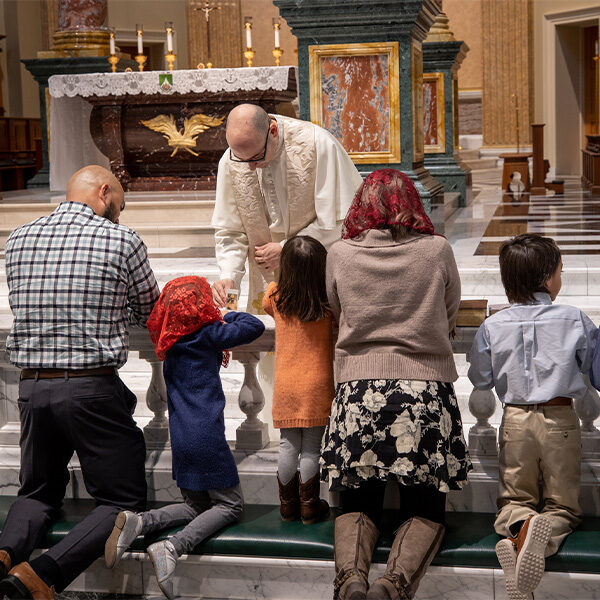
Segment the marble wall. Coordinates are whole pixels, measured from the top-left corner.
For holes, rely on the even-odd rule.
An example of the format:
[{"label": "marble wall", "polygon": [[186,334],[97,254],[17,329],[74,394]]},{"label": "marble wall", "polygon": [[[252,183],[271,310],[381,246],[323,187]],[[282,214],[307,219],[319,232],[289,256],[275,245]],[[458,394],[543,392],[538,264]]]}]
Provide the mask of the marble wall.
[{"label": "marble wall", "polygon": [[373,56],[323,57],[321,64],[321,72],[323,107],[323,126],[331,132],[349,152],[381,152],[390,150],[389,111],[389,87],[388,58],[385,54]]}]

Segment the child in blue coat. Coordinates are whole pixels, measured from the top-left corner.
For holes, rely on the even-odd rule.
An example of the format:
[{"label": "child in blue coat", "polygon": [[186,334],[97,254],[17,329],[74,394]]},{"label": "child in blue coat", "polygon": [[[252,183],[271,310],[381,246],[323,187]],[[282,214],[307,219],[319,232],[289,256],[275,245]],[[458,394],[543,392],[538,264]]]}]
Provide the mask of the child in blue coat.
[{"label": "child in blue coat", "polygon": [[190,276],[177,278],[166,284],[147,323],[157,356],[164,361],[164,375],[167,391],[173,474],[185,502],[138,514],[128,511],[119,513],[105,549],[105,560],[109,568],[114,567],[137,536],[170,527],[185,525],[183,529],[168,540],[152,544],[147,550],[154,566],[159,586],[168,599],[173,597],[173,575],[178,557],[191,550],[204,539],[226,525],[238,520],[242,512],[243,502],[237,468],[225,437],[224,415],[225,399],[219,374],[221,365],[226,366],[229,358],[228,349],[251,342],[263,333],[265,327],[260,320],[248,313],[230,312],[223,316],[213,301],[210,286],[204,278]]}]

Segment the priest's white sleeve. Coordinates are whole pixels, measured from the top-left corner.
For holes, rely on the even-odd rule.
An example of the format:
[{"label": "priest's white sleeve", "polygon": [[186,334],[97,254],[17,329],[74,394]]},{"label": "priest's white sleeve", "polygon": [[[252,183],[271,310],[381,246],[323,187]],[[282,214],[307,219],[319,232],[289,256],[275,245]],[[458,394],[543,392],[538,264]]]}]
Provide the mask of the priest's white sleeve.
[{"label": "priest's white sleeve", "polygon": [[235,286],[238,290],[245,272],[245,265],[248,253],[249,243],[234,198],[228,166],[228,158],[225,154],[219,162],[217,177],[215,205],[211,224],[215,230],[215,251],[217,264],[220,272],[220,279],[232,279]]},{"label": "priest's white sleeve", "polygon": [[315,136],[317,159],[317,168],[314,191],[316,219],[297,234],[308,235],[317,239],[327,248],[340,238],[342,225],[355,193],[362,182],[362,178],[349,156],[339,142],[328,131],[315,125]]}]

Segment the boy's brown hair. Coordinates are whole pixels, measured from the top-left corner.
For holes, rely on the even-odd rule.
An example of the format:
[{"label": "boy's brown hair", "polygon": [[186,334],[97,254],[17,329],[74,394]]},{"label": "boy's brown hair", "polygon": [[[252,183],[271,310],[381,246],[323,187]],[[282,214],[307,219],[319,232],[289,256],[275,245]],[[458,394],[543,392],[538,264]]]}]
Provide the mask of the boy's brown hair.
[{"label": "boy's brown hair", "polygon": [[501,247],[499,257],[501,278],[508,300],[512,303],[526,304],[535,301],[534,293],[539,292],[549,293],[545,286],[546,281],[553,275],[561,262],[561,253],[555,241],[551,238],[529,233],[524,233],[504,242]]}]

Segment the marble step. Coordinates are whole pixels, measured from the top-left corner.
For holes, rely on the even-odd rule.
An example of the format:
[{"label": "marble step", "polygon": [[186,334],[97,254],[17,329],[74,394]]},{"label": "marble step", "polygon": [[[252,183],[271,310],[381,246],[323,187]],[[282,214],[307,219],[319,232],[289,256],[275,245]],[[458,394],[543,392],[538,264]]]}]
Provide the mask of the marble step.
[{"label": "marble step", "polygon": [[[198,225],[210,226],[214,205],[214,200],[202,199],[191,199],[187,200],[173,199],[167,194],[161,194],[159,198],[150,201],[132,198],[131,194],[125,194],[126,207],[120,218],[121,223],[137,230],[139,226],[156,225],[179,225],[192,223]],[[64,200],[64,196],[53,197],[50,202],[28,202],[10,203],[4,200],[0,205],[0,227],[13,229],[19,226],[34,220],[39,217],[50,214],[60,202]]]}]

